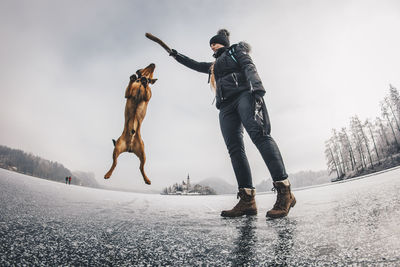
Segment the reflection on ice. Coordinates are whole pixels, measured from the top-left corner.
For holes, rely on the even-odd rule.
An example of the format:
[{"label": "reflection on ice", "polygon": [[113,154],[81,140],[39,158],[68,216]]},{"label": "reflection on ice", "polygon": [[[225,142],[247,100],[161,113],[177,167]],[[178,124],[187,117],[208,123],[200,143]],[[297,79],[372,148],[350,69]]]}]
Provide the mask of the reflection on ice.
[{"label": "reflection on ice", "polygon": [[242,266],[246,264],[252,266],[256,265],[256,246],[257,241],[256,228],[257,217],[253,216],[248,216],[248,217],[240,219],[237,227],[238,231],[238,236],[236,240],[234,240],[234,249],[232,254],[233,258],[232,261],[232,265],[237,266]]},{"label": "reflection on ice", "polygon": [[281,220],[267,221],[269,224],[275,230],[276,234],[276,238],[273,244],[274,260],[275,260],[274,264],[281,266],[289,266],[288,258],[289,260],[292,256],[292,251],[294,244],[294,240],[293,235],[296,228],[296,220],[289,217]]}]

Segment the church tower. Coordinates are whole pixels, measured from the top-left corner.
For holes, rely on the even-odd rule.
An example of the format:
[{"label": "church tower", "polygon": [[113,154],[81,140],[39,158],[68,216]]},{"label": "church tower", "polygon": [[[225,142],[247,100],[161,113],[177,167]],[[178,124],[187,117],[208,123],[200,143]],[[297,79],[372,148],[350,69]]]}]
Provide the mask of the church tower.
[{"label": "church tower", "polygon": [[188,173],[187,180],[187,189],[189,192],[190,186],[190,178]]}]

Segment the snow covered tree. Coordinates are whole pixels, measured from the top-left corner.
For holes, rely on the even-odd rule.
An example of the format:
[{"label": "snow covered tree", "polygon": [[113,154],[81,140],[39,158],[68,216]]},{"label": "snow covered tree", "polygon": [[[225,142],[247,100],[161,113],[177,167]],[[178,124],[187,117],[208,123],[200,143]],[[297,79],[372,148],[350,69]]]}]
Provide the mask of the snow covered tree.
[{"label": "snow covered tree", "polygon": [[358,123],[359,120],[354,117],[352,117],[350,123],[350,127],[351,131],[354,141],[356,149],[359,155],[359,161],[357,161],[361,164],[361,168],[363,171],[366,167],[367,168],[366,160],[363,147],[363,140],[360,134],[360,131]]},{"label": "snow covered tree", "polygon": [[341,141],[346,149],[348,150],[348,155],[350,162],[352,170],[353,171],[355,170],[356,166],[356,162],[352,146],[351,142],[348,135],[345,127],[344,126],[341,130],[341,131],[339,134],[341,138]]},{"label": "snow covered tree", "polygon": [[333,129],[332,132],[333,132],[332,141],[333,148],[337,156],[338,161],[337,161],[339,169],[340,169],[341,176],[344,176],[346,173],[346,162],[343,153],[343,146],[340,141],[340,139],[335,129]]},{"label": "snow covered tree", "polygon": [[394,110],[394,112],[397,117],[397,121],[399,121],[400,117],[400,95],[397,89],[390,84],[389,83],[390,89],[389,96],[390,102]]},{"label": "snow covered tree", "polygon": [[392,132],[393,136],[396,146],[397,150],[399,149],[399,141],[398,143],[397,138],[394,130],[393,125],[389,116],[387,104],[386,105],[385,101],[383,101],[381,102],[381,106],[382,116],[387,119],[388,125],[389,125]]},{"label": "snow covered tree", "polygon": [[364,145],[367,151],[367,152],[370,162],[372,170],[374,167],[372,158],[369,146],[369,141],[365,133],[364,128],[360,120],[357,115],[352,118],[352,119],[357,131],[358,131],[362,141],[363,141],[363,145]]},{"label": "snow covered tree", "polygon": [[373,126],[369,120],[367,118],[364,125],[369,131],[369,133],[374,146],[374,149],[378,163],[379,165],[380,163],[380,158],[377,146],[375,139]]},{"label": "snow covered tree", "polygon": [[385,105],[386,110],[387,114],[390,109],[390,114],[391,114],[396,126],[398,131],[400,132],[400,128],[398,120],[396,116],[396,115],[392,102],[390,98],[386,96],[384,99],[384,102],[381,104]]},{"label": "snow covered tree", "polygon": [[390,143],[386,132],[386,128],[384,126],[381,118],[380,117],[376,117],[375,125],[377,126],[379,135],[380,135],[381,139],[381,150],[384,151],[384,155],[391,157],[391,143]]},{"label": "snow covered tree", "polygon": [[336,157],[331,147],[331,139],[330,139],[325,142],[325,156],[327,160],[328,171],[329,175],[334,172],[336,172],[337,176],[337,180],[341,178],[341,175],[336,158]]}]

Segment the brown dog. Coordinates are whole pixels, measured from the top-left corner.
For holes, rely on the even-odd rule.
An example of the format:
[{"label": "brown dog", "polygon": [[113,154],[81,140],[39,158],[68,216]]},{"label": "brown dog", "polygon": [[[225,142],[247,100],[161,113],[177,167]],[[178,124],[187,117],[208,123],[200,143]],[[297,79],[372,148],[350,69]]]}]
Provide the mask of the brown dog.
[{"label": "brown dog", "polygon": [[155,67],[153,63],[143,69],[138,70],[135,74],[130,77],[130,81],[125,92],[125,98],[127,98],[125,109],[125,123],[123,132],[116,142],[113,138],[114,145],[113,158],[113,162],[109,171],[105,174],[104,178],[107,179],[111,177],[113,171],[117,164],[117,159],[120,154],[124,152],[133,152],[140,160],[140,170],[146,184],[151,184],[151,183],[144,171],[144,166],[146,158],[144,150],[144,144],[141,138],[140,130],[141,124],[146,114],[147,106],[152,95],[151,90],[149,85],[155,83],[157,79],[153,79],[153,74]]}]

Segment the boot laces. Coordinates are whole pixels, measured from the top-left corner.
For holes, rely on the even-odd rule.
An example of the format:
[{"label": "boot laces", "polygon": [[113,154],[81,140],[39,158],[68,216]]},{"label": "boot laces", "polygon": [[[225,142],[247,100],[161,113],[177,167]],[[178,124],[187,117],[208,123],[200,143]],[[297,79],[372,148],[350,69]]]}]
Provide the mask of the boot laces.
[{"label": "boot laces", "polygon": [[284,208],[282,204],[283,204],[283,198],[284,194],[277,188],[274,187],[270,190],[272,191],[276,193],[277,193],[277,199],[274,205],[273,209],[276,210],[284,210]]}]

